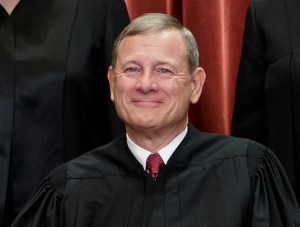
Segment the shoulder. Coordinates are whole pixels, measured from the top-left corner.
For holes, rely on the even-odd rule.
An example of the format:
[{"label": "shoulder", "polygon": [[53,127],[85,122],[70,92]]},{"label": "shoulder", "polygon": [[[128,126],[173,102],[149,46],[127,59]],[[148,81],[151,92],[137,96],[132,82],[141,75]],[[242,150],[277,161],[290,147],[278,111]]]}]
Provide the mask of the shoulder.
[{"label": "shoulder", "polygon": [[[126,4],[124,0],[97,0],[89,1],[79,0],[79,7],[80,7],[91,10],[93,10],[89,12],[95,12],[96,14],[97,10],[99,15],[99,11],[102,12],[111,12],[115,11],[116,14],[126,11],[127,12]],[[104,13],[103,13],[98,16],[108,16]]]},{"label": "shoulder", "polygon": [[52,189],[50,190],[54,189],[57,192],[59,193],[60,191],[63,192],[67,181],[67,163],[64,164],[56,168],[47,175],[41,185],[42,188],[45,188],[46,191]]},{"label": "shoulder", "polygon": [[279,7],[283,7],[285,3],[285,0],[250,0],[250,5],[258,10],[262,10],[262,11],[266,10],[270,10],[271,11],[275,8]]},{"label": "shoulder", "polygon": [[249,5],[249,9],[251,13],[247,16],[251,16],[256,19],[255,20],[258,25],[259,25],[258,29],[273,29],[278,32],[277,23],[279,23],[280,27],[286,25],[287,12],[285,6],[285,1],[283,0],[251,0]]},{"label": "shoulder", "polygon": [[96,178],[103,178],[109,176],[120,176],[129,175],[131,170],[131,169],[126,166],[134,166],[130,162],[131,160],[127,152],[126,141],[125,135],[104,146],[99,147],[81,156],[63,164],[56,168],[47,175],[36,190],[33,197],[32,197],[25,210],[31,211],[31,207],[35,207],[39,206],[43,209],[48,209],[50,206],[55,216],[58,210],[52,208],[53,203],[57,207],[67,198],[66,195],[72,192],[80,190],[82,180],[85,182],[92,182]]},{"label": "shoulder", "polygon": [[116,9],[122,8],[127,5],[126,4],[124,0],[98,0],[88,1],[81,0],[77,1],[80,3],[82,2],[81,6],[82,5],[90,5],[99,6],[102,10],[106,10],[110,7],[116,7]]},{"label": "shoulder", "polygon": [[[82,20],[86,25],[86,26],[91,27],[91,25],[96,26],[94,29],[99,27],[103,29],[103,26],[107,23],[120,23],[120,27],[121,26],[127,25],[130,21],[125,1],[123,0],[94,0],[88,1],[82,0],[78,0],[77,2],[76,12],[78,19]],[[114,29],[113,27],[109,29]]]},{"label": "shoulder", "polygon": [[[275,25],[274,20],[283,24],[285,18],[287,13],[285,7],[285,1],[283,0],[251,0],[250,2],[249,9],[254,12],[252,12],[257,21],[263,25],[272,27],[272,24]],[[276,29],[276,26],[273,26],[274,29]]]},{"label": "shoulder", "polygon": [[225,155],[235,156],[240,155],[245,155],[249,141],[248,139],[239,138],[231,136],[221,134],[202,132],[198,130],[192,126],[190,126],[189,131],[184,141],[185,145],[203,149],[204,151],[207,150],[211,153],[219,153],[219,151]]},{"label": "shoulder", "polygon": [[233,159],[242,158],[252,160],[251,164],[258,161],[258,160],[270,155],[271,151],[264,146],[258,143],[248,139],[219,134],[209,133],[202,132],[191,126],[190,125],[189,131],[186,137],[182,143],[178,148],[180,150],[185,150],[177,153],[182,153],[182,155],[189,155],[193,158],[189,159],[194,163],[196,162],[200,164],[216,160],[227,159]]},{"label": "shoulder", "polygon": [[123,135],[113,141],[112,142],[94,149],[86,153],[81,156],[70,161],[62,165],[49,174],[48,178],[57,185],[62,181],[67,181],[73,179],[95,178],[99,178],[107,176],[118,175],[123,175],[129,172],[133,171],[132,159],[128,156],[128,149],[125,135]]}]

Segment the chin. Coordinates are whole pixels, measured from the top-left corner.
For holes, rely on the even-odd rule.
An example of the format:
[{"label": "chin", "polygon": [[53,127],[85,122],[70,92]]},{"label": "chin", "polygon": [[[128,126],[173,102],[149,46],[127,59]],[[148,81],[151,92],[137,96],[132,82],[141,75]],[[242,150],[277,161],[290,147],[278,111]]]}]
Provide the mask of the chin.
[{"label": "chin", "polygon": [[144,119],[142,120],[135,120],[135,122],[133,124],[140,128],[154,128],[158,125],[157,121],[153,122],[155,121],[148,119]]}]

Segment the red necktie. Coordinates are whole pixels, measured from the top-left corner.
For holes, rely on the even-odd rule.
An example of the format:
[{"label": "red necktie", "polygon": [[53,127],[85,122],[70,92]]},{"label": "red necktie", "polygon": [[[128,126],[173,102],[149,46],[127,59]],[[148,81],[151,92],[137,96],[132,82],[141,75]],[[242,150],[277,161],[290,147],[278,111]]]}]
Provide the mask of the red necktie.
[{"label": "red necktie", "polygon": [[158,175],[160,167],[164,165],[164,162],[161,157],[158,153],[154,153],[154,154],[149,155],[146,162],[146,168],[154,179],[156,179]]}]

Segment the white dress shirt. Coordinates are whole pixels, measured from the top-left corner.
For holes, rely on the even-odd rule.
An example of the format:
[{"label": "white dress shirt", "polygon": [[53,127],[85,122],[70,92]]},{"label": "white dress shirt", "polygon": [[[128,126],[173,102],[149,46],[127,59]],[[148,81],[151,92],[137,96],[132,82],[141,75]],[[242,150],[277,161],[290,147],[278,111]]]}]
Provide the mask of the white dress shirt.
[{"label": "white dress shirt", "polygon": [[[176,137],[167,145],[157,152],[162,158],[165,164],[167,164],[168,161],[171,156],[175,150],[182,141],[187,133],[188,130],[187,127]],[[149,155],[153,153],[147,150],[146,150],[135,143],[129,138],[128,134],[126,134],[127,140],[127,144],[129,148],[135,157],[142,165],[145,170],[146,170],[146,161]]]}]

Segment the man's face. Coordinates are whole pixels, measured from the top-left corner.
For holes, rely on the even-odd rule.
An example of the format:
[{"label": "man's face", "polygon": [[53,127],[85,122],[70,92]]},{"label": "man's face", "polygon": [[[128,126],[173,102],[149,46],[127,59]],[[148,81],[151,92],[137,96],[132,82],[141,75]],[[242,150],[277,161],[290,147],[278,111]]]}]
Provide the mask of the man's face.
[{"label": "man's face", "polygon": [[[179,125],[186,125],[188,118],[188,110],[190,102],[197,103],[205,77],[204,71],[200,68],[197,71],[195,76],[189,74],[189,69],[187,51],[186,47],[178,31],[174,30],[167,30],[158,33],[132,36],[124,38],[121,42],[118,49],[115,71],[110,68],[108,75],[111,91],[111,97],[115,104],[119,116],[124,122],[127,127],[132,127],[162,129],[165,127],[175,127]],[[199,86],[199,71],[202,71],[202,82]]]}]

